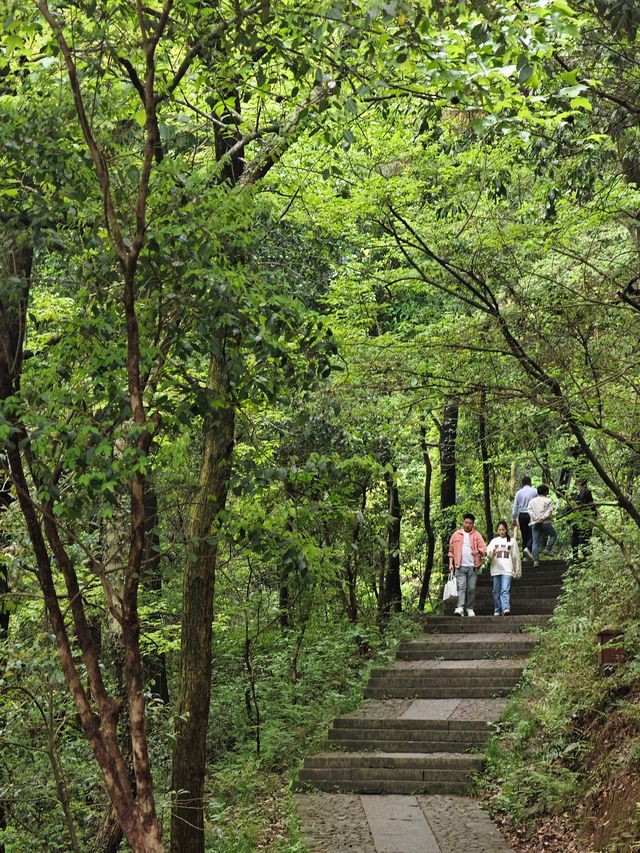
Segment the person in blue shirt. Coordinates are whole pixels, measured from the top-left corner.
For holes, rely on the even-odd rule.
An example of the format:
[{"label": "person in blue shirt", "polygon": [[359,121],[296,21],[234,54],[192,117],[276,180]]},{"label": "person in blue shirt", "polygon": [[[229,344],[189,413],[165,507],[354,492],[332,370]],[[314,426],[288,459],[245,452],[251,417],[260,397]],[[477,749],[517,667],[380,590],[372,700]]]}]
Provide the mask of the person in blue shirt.
[{"label": "person in blue shirt", "polygon": [[515,494],[512,512],[512,524],[513,528],[519,525],[522,537],[523,554],[532,560],[531,545],[532,547],[532,532],[530,528],[530,518],[527,508],[531,500],[536,497],[538,493],[536,489],[532,487],[530,476],[523,476],[521,488]]}]

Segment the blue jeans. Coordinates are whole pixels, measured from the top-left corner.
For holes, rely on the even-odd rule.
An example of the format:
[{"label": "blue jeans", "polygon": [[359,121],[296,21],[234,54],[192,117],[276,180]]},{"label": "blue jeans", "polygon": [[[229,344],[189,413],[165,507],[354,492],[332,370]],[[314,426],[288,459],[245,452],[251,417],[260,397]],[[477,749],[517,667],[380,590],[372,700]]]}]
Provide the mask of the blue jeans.
[{"label": "blue jeans", "polygon": [[501,574],[492,576],[493,590],[494,610],[502,614],[506,611],[510,611],[510,590],[513,576]]},{"label": "blue jeans", "polygon": [[557,539],[557,534],[551,522],[539,522],[531,525],[532,535],[532,554],[534,561],[538,560],[544,535],[548,537],[547,546],[548,551],[552,549]]},{"label": "blue jeans", "polygon": [[475,605],[475,596],[477,580],[477,570],[472,567],[462,566],[456,569],[455,573],[458,589],[458,601],[457,606],[469,609],[474,609]]}]

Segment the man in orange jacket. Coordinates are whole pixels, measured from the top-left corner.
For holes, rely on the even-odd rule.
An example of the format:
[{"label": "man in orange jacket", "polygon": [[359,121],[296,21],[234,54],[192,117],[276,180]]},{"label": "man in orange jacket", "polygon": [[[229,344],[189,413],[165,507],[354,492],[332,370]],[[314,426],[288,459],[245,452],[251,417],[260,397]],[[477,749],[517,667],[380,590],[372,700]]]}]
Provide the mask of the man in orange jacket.
[{"label": "man in orange jacket", "polygon": [[455,572],[458,590],[458,602],[454,613],[459,616],[464,616],[466,607],[467,616],[474,616],[475,594],[477,579],[477,571],[481,565],[482,558],[487,552],[486,544],[480,533],[474,529],[475,518],[473,514],[468,513],[463,516],[462,528],[452,534],[449,545],[449,570],[451,575]]}]

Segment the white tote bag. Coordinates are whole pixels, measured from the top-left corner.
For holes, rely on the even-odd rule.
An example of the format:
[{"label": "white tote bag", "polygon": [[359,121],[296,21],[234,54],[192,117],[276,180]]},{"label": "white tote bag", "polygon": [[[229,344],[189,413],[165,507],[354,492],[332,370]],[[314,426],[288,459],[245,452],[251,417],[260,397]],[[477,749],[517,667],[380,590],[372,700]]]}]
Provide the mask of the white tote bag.
[{"label": "white tote bag", "polygon": [[447,581],[444,587],[443,594],[443,601],[446,601],[452,598],[457,598],[458,594],[457,583],[455,576],[451,576]]}]

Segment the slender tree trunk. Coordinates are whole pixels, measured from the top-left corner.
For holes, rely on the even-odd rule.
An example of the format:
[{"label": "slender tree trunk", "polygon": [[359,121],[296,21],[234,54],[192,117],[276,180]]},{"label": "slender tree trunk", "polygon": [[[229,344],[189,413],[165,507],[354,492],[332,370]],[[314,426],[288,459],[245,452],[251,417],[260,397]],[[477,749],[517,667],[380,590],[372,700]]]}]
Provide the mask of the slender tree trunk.
[{"label": "slender tree trunk", "polygon": [[429,590],[434,561],[435,549],[435,533],[431,518],[431,488],[433,468],[426,439],[426,430],[424,426],[419,430],[425,470],[423,506],[423,521],[427,543],[425,559],[425,570],[418,605],[419,611],[424,611],[425,604],[429,594]]},{"label": "slender tree trunk", "polygon": [[47,734],[47,751],[51,766],[58,798],[63,811],[73,853],[80,853],[81,847],[79,842],[70,798],[62,765],[59,757],[56,734],[56,725],[54,715],[54,707],[53,692],[50,685],[47,696],[46,730]]},{"label": "slender tree trunk", "polygon": [[400,545],[401,523],[401,508],[397,486],[395,469],[393,474],[389,472],[385,473],[385,481],[387,488],[388,504],[387,541],[387,568],[385,582],[385,606],[386,612],[400,612],[402,608],[402,600],[400,578]]},{"label": "slender tree trunk", "polygon": [[359,608],[357,598],[358,558],[358,544],[361,534],[363,519],[367,501],[367,482],[363,482],[361,486],[359,511],[353,527],[351,538],[346,547],[344,574],[344,581],[347,587],[346,594],[342,587],[342,597],[348,619],[353,623],[357,622]]},{"label": "slender tree trunk", "polygon": [[[10,618],[10,611],[8,606],[8,601],[6,597],[9,592],[9,585],[8,566],[6,562],[0,563],[0,639],[3,640],[8,637],[8,633]],[[2,471],[0,471],[0,547],[8,544],[9,538],[7,534],[3,531],[1,522],[3,514],[13,501],[10,489],[11,484],[9,479],[4,480]]]},{"label": "slender tree trunk", "polygon": [[[4,641],[8,638],[10,618],[10,613],[7,596],[9,592],[8,571],[8,565],[3,562],[0,566],[0,641]],[[13,500],[10,490],[10,479],[3,480],[3,475],[0,470],[0,547],[7,545],[8,537],[2,530],[2,516]],[[4,800],[0,799],[0,832],[6,829],[6,813]],[[0,841],[0,853],[5,853],[4,841]],[[4,659],[3,656],[0,660],[0,666],[4,667]]]},{"label": "slender tree trunk", "polygon": [[481,393],[480,402],[479,425],[479,440],[482,464],[483,494],[483,500],[486,525],[486,533],[487,541],[493,540],[493,524],[491,508],[490,476],[491,470],[487,441],[487,418],[486,391],[483,389]]},{"label": "slender tree trunk", "polygon": [[[153,478],[149,476],[144,496],[145,518],[145,552],[142,582],[145,588],[157,594],[158,599],[162,591],[162,580],[160,546],[160,539],[158,531],[159,518],[158,513],[158,500]],[[166,705],[169,701],[169,694],[165,652],[153,652],[146,655],[144,662],[146,673],[154,692]]]},{"label": "slender tree trunk", "polygon": [[442,534],[443,554],[443,563],[448,565],[448,540],[456,525],[455,511],[456,501],[456,446],[459,411],[459,400],[454,397],[446,400],[443,412],[442,424],[440,430],[440,465],[441,471],[440,506],[444,529]]},{"label": "slender tree trunk", "polygon": [[[14,243],[0,257],[0,383],[0,400],[18,392],[21,371],[23,344],[33,253],[30,242],[20,247]],[[4,639],[8,637],[10,614],[5,597],[0,600],[0,638]],[[0,517],[11,503],[10,482],[1,471],[2,487],[0,494]],[[0,567],[0,592],[4,596],[9,590],[7,565],[3,563]],[[4,801],[0,800],[0,830],[5,830],[7,814]],[[11,288],[3,288],[4,283],[10,281],[14,282]],[[5,853],[5,844],[0,840],[0,853]],[[6,236],[0,232],[0,236]]]},{"label": "slender tree trunk", "polygon": [[[280,627],[283,632],[288,630],[291,625],[290,600],[289,580],[290,574],[290,564],[283,562],[280,569],[279,584],[279,619]],[[293,502],[295,498],[293,486],[288,477],[284,482],[284,492],[287,500]],[[285,529],[288,533],[292,531],[292,519],[288,517],[285,524]]]},{"label": "slender tree trunk", "polygon": [[378,565],[378,581],[376,590],[375,578],[373,585],[377,601],[379,617],[383,617],[387,611],[385,595],[385,579],[387,559],[386,549],[380,548],[377,551]]},{"label": "slender tree trunk", "polygon": [[280,570],[279,587],[279,596],[278,603],[280,628],[284,631],[288,630],[290,626],[289,601],[289,566],[283,564]]},{"label": "slender tree trunk", "polygon": [[229,383],[225,368],[212,356],[207,387],[221,402],[220,407],[205,417],[203,432],[204,446],[199,478],[190,518],[188,553],[183,576],[183,602],[181,632],[180,686],[176,712],[177,723],[173,759],[172,789],[177,792],[172,811],[171,838],[171,853],[205,853],[203,807],[205,771],[205,750],[211,687],[213,598],[217,552],[217,537],[213,525],[226,504],[234,436],[235,407],[229,397]]}]

